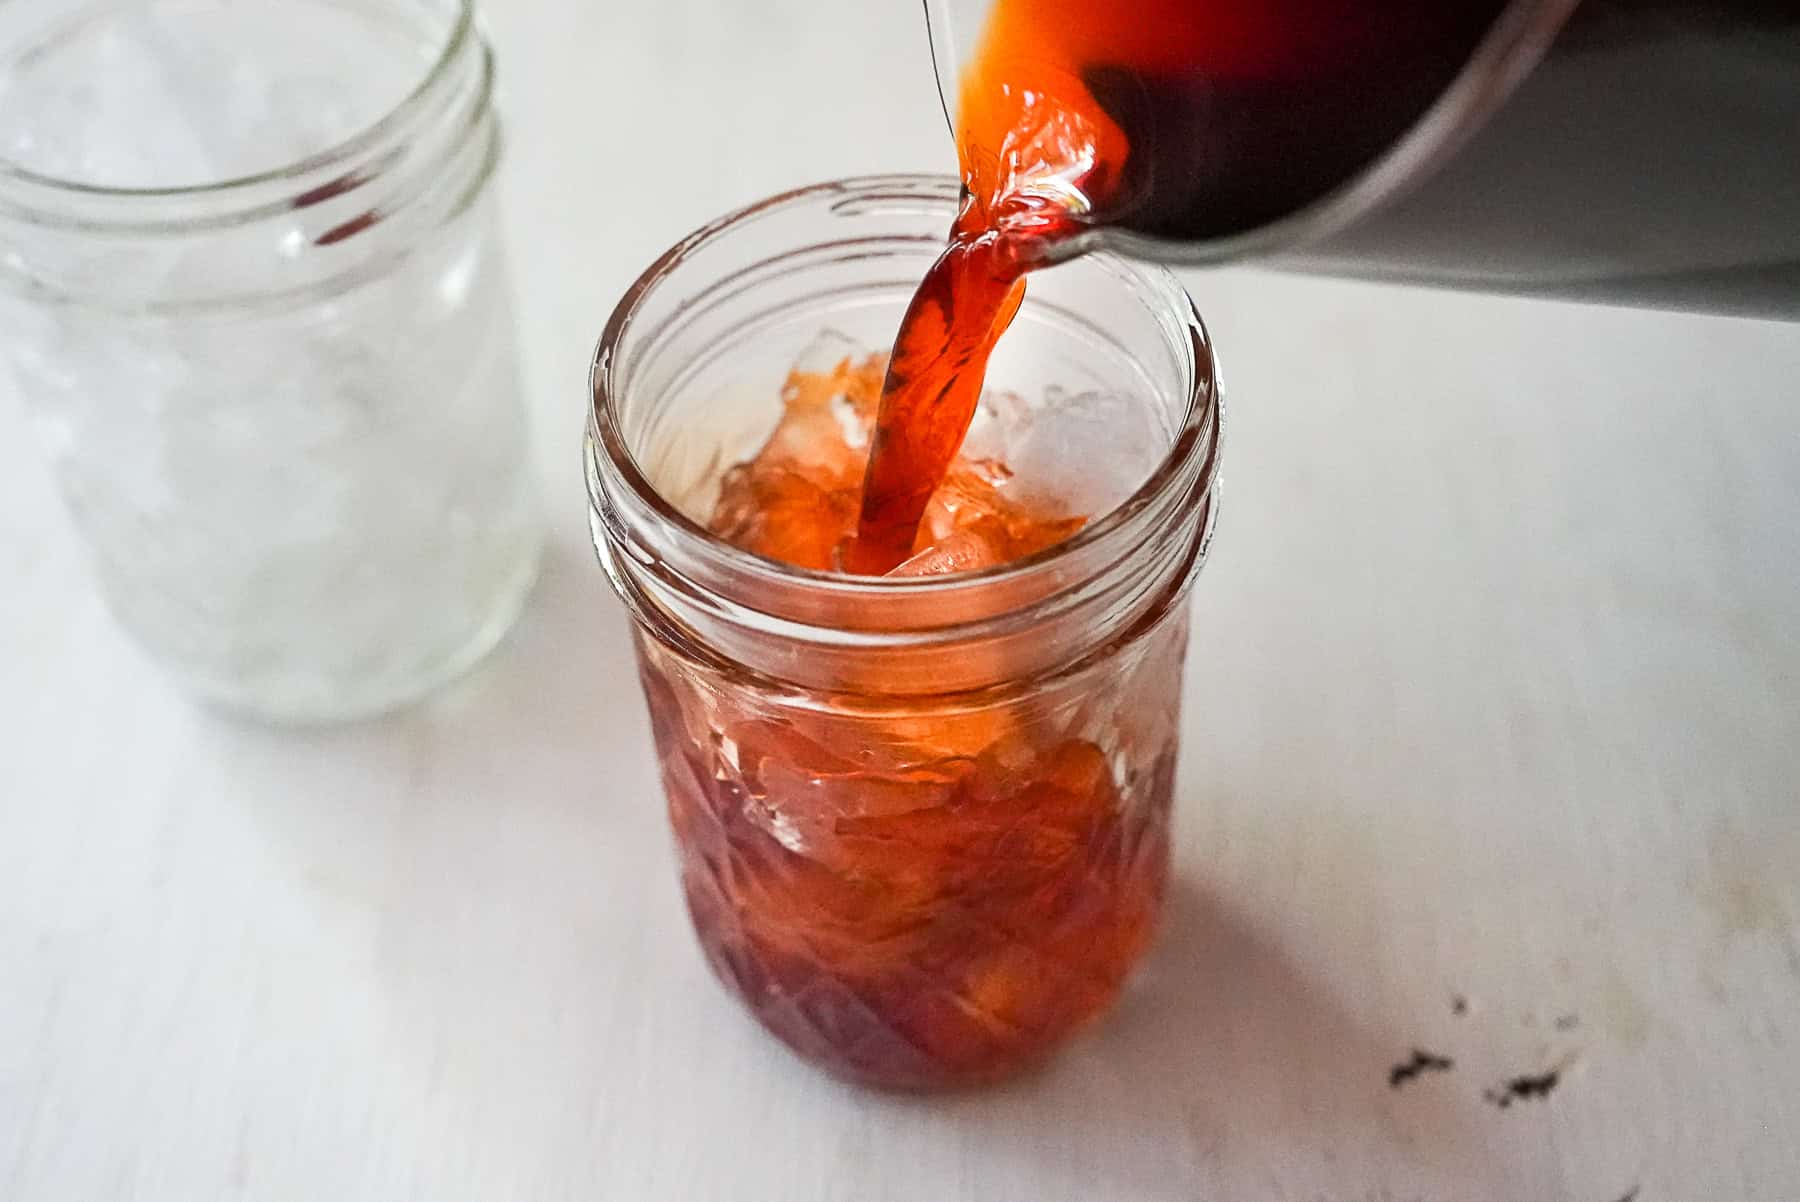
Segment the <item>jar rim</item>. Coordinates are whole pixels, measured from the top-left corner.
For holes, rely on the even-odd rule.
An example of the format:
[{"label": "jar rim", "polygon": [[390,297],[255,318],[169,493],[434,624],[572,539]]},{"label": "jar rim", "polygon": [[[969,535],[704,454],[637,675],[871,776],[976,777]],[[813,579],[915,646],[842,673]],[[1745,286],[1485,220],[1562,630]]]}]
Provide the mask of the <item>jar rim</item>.
[{"label": "jar rim", "polygon": [[[151,187],[96,184],[35,171],[0,154],[0,213],[7,209],[8,189],[21,194],[27,203],[20,205],[27,217],[54,220],[56,199],[109,208],[219,201],[219,207],[199,216],[189,213],[145,222],[140,214],[122,217],[119,223],[136,227],[147,225],[191,229],[234,224],[269,208],[264,191],[284,184],[282,207],[300,207],[336,196],[354,185],[357,164],[415,121],[453,74],[456,65],[479,39],[474,13],[474,0],[454,0],[455,11],[429,67],[404,97],[358,131],[326,147],[284,165],[209,182]],[[35,195],[46,199],[38,204],[29,203]],[[323,177],[321,185],[306,186]],[[74,224],[97,224],[91,219]]]},{"label": "jar rim", "polygon": [[878,613],[892,617],[899,602],[914,613],[941,612],[944,607],[915,605],[920,598],[969,597],[1000,585],[1040,578],[1042,589],[1026,589],[1027,605],[1049,602],[1072,584],[1068,566],[1084,560],[1092,565],[1086,575],[1102,570],[1130,549],[1120,542],[1138,532],[1145,514],[1184,488],[1203,498],[1209,496],[1216,476],[1220,392],[1211,339],[1190,296],[1168,272],[1100,254],[1087,256],[1166,299],[1187,336],[1184,364],[1188,374],[1185,410],[1158,465],[1127,499],[1064,541],[1020,559],[973,571],[918,577],[860,576],[797,567],[730,545],[703,528],[657,491],[633,455],[620,423],[620,349],[641,306],[675,271],[699,249],[767,213],[790,206],[821,202],[841,206],[869,200],[914,198],[955,202],[961,187],[952,177],[898,174],[841,179],[793,189],[745,206],[697,229],[658,257],[627,289],[604,327],[590,366],[589,454],[605,466],[589,475],[590,501],[596,514],[604,515],[607,485],[621,486],[636,509],[658,525],[659,555],[681,559],[675,569],[707,589],[725,581],[754,588],[799,589],[825,601],[834,614]]}]

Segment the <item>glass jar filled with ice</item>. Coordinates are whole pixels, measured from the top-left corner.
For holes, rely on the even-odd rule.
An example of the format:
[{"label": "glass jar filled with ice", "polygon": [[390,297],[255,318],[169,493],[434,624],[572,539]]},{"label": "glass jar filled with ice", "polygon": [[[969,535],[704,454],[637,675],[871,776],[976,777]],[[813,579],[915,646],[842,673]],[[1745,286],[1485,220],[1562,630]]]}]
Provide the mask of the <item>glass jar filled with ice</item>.
[{"label": "glass jar filled with ice", "polygon": [[830,1071],[876,1086],[926,1090],[992,1081],[1037,1062],[1110,1005],[1151,941],[1167,880],[1190,588],[1213,528],[1220,406],[1211,345],[1189,299],[1168,275],[1097,255],[1037,275],[993,357],[969,427],[950,430],[950,454],[895,565],[878,574],[853,569],[893,363],[886,350],[958,207],[955,181],[887,176],[822,185],[767,200],[690,236],[650,268],[627,293],[602,336],[593,371],[588,480],[596,551],[629,610],[687,905],[701,946],[719,979],[778,1038]]},{"label": "glass jar filled with ice", "polygon": [[91,549],[101,589],[124,627],[198,696],[280,720],[324,720],[375,712],[414,698],[466,668],[496,643],[517,613],[534,577],[539,537],[508,292],[491,185],[499,149],[491,57],[463,0],[297,0],[273,6],[214,0],[11,0],[0,7],[0,362],[42,433],[70,511]]}]

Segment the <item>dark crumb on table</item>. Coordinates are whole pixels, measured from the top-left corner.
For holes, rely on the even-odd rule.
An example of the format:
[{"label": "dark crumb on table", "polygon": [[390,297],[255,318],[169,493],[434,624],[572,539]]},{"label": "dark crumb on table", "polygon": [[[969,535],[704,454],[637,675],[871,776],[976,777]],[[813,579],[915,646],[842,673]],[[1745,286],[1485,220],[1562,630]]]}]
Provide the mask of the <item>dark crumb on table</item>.
[{"label": "dark crumb on table", "polygon": [[1560,1082],[1563,1070],[1556,1068],[1539,1074],[1514,1077],[1501,1085],[1485,1091],[1483,1096],[1489,1102],[1502,1109],[1508,1108],[1516,1101],[1547,1098],[1556,1088]]},{"label": "dark crumb on table", "polygon": [[1554,1022],[1555,1029],[1559,1031],[1569,1031],[1577,1028],[1581,1022],[1577,1014],[1565,1014],[1556,1018]]},{"label": "dark crumb on table", "polygon": [[1641,1188],[1638,1186],[1634,1186],[1624,1195],[1617,1202],[1636,1202]]},{"label": "dark crumb on table", "polygon": [[1463,994],[1454,994],[1451,1000],[1451,1011],[1454,1016],[1460,1017],[1466,1015],[1469,1009],[1468,999]]},{"label": "dark crumb on table", "polygon": [[1388,1080],[1391,1089],[1399,1089],[1402,1085],[1427,1072],[1442,1072],[1452,1070],[1455,1062],[1450,1058],[1414,1048],[1409,1060],[1395,1064],[1390,1070]]}]

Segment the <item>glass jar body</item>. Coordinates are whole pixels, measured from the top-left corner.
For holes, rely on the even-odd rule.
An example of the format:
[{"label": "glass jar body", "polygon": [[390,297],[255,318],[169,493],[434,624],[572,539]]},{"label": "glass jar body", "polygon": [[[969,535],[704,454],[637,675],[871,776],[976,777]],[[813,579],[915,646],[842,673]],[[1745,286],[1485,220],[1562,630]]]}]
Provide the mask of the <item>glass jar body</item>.
[{"label": "glass jar body", "polygon": [[718,543],[701,524],[720,472],[748,445],[773,414],[784,368],[805,358],[821,329],[880,347],[941,243],[957,198],[954,183],[887,178],[823,186],[773,200],[701,232],[652,268],[621,304],[597,356],[589,473],[597,552],[634,616],[637,652],[689,910],[707,959],[727,987],[779,1039],[834,1073],[886,1088],[936,1088],[996,1080],[1040,1058],[1114,999],[1153,935],[1167,875],[1187,617],[1184,596],[1210,536],[1218,422],[1210,349],[1184,295],[1164,274],[1094,259],[1035,279],[988,385],[1025,394],[1081,383],[1120,382],[1167,419],[1163,466],[1123,506],[1065,544],[1015,564],[959,576],[897,580],[830,576],[784,567]]},{"label": "glass jar body", "polygon": [[[427,80],[359,137],[318,158],[226,184],[134,193],[60,183],[21,169],[1,176],[0,305],[10,337],[0,352],[38,429],[109,606],[137,642],[198,697],[279,720],[330,720],[374,712],[414,698],[477,660],[510,626],[534,577],[539,535],[515,345],[514,320],[492,185],[499,133],[491,105],[491,63],[462,6],[433,0],[372,0],[342,9],[386,22],[388,56],[345,56],[359,68],[419,72],[422,53],[440,55]],[[50,105],[55,89],[40,79],[33,94]]]}]

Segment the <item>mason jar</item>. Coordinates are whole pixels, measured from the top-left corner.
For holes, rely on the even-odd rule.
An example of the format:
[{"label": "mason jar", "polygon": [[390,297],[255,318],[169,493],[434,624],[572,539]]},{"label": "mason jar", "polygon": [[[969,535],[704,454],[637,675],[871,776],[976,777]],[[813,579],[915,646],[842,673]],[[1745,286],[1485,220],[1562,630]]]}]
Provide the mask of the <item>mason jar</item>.
[{"label": "mason jar", "polygon": [[131,4],[9,0],[0,7],[0,353],[42,435],[69,510],[90,551],[100,589],[122,626],[195,695],[274,719],[325,720],[375,712],[417,697],[477,661],[509,628],[533,582],[540,535],[492,180],[500,149],[492,58],[464,0],[303,0],[268,6],[217,0],[152,0]]},{"label": "mason jar", "polygon": [[777,197],[704,228],[668,252],[632,286],[606,326],[593,367],[588,477],[595,548],[630,614],[686,901],[701,945],[717,977],[777,1038],[832,1072],[881,1087],[934,1088],[994,1080],[1036,1060],[1111,1003],[1152,938],[1166,882],[1190,585],[1204,557],[1213,525],[1220,408],[1211,348],[1192,303],[1168,274],[1095,255],[1031,277],[1025,303],[990,365],[987,390],[1029,399],[1075,388],[1123,388],[1161,432],[1148,475],[1127,482],[1126,499],[1061,544],[1014,563],[939,577],[859,577],[797,569],[721,543],[704,524],[722,472],[769,430],[784,376],[821,336],[883,350],[957,211],[954,181],[895,177],[831,183]]}]

